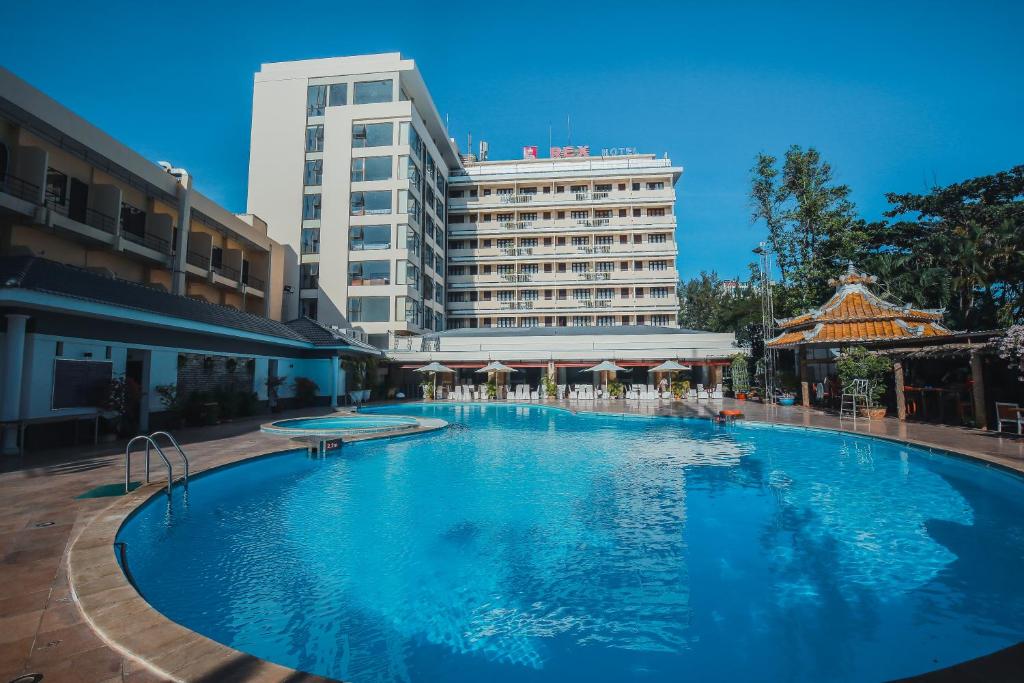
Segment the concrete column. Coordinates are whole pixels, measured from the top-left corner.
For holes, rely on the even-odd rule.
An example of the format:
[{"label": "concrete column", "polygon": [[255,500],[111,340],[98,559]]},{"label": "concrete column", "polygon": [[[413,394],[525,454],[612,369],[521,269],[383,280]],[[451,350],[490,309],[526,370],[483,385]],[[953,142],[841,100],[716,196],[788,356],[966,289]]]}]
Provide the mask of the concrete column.
[{"label": "concrete column", "polygon": [[178,178],[178,222],[179,226],[173,261],[172,276],[172,294],[186,295],[186,264],[190,227],[192,178],[189,174],[183,172]]},{"label": "concrete column", "polygon": [[970,362],[972,377],[972,397],[976,424],[978,429],[987,430],[988,426],[985,402],[985,390],[983,368],[983,360],[981,354],[977,352],[973,352],[970,358]]},{"label": "concrete column", "polygon": [[330,404],[332,408],[338,408],[338,383],[340,364],[340,358],[336,355],[331,356],[331,379],[330,383],[331,389],[331,400]]},{"label": "concrete column", "polygon": [[[29,316],[24,314],[6,314],[7,326],[4,351],[5,359],[2,393],[2,412],[0,418],[5,422],[15,422],[20,419],[23,366],[26,336],[26,324]],[[13,455],[18,453],[18,426],[13,424],[4,429],[2,451],[3,455]]]},{"label": "concrete column", "polygon": [[904,383],[904,369],[902,360],[896,360],[893,364],[895,391],[897,411],[897,416],[900,421],[906,420],[907,411],[906,410],[906,401]]},{"label": "concrete column", "polygon": [[803,407],[810,407],[810,395],[807,356],[807,352],[805,348],[801,346],[798,351],[798,359],[801,393],[801,402]]}]

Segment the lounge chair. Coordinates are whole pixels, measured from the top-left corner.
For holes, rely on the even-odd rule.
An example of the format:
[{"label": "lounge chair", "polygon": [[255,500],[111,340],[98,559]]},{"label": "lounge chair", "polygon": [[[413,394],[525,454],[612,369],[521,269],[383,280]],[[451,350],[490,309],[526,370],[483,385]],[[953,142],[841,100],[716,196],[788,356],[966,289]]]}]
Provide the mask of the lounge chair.
[{"label": "lounge chair", "polygon": [[1001,432],[1003,423],[1005,423],[1016,426],[1016,430],[1018,435],[1024,434],[1024,413],[1018,403],[1000,402],[995,402],[997,425],[997,432]]},{"label": "lounge chair", "polygon": [[710,398],[713,399],[719,400],[723,398],[723,384],[717,384],[714,390],[710,390]]}]

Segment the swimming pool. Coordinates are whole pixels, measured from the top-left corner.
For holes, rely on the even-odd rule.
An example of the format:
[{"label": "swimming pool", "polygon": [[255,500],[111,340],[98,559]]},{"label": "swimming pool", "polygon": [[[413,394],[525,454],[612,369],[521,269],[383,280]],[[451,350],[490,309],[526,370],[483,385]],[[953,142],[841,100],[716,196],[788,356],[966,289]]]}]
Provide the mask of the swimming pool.
[{"label": "swimming pool", "polygon": [[1005,471],[884,441],[843,434],[749,424],[721,427],[704,421],[588,415],[522,405],[415,404],[380,408],[383,413],[442,418],[453,426],[428,434],[349,444],[333,458],[311,459],[297,451],[258,459],[195,477],[188,490],[151,499],[120,530],[131,572],[143,596],[166,616],[227,645],[294,668],[352,681],[441,681],[884,680],[941,668],[1024,640],[1024,481]]}]

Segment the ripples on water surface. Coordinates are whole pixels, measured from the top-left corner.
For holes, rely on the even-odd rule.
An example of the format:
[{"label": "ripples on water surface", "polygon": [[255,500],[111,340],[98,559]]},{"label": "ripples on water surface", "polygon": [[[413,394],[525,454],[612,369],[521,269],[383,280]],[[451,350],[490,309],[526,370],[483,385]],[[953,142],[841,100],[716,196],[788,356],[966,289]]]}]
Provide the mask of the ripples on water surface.
[{"label": "ripples on water surface", "polygon": [[186,501],[178,488],[170,507],[159,497],[124,526],[130,567],[146,599],[167,616],[221,642],[285,665],[358,683],[404,681],[596,681],[879,680],[918,673],[979,656],[1024,639],[1024,482],[1003,472],[885,442],[828,433],[750,425],[725,429],[706,422],[578,415],[526,406],[408,405],[379,411],[443,418],[463,427],[425,436],[355,444],[322,461],[293,452],[218,471],[193,481]]}]

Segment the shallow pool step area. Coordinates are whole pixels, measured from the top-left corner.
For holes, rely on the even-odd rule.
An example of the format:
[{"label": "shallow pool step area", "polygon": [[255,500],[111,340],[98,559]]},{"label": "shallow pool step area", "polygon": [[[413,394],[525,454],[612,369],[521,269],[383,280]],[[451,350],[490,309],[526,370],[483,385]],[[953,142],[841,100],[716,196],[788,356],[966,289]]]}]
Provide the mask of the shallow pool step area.
[{"label": "shallow pool step area", "polygon": [[448,426],[447,422],[439,419],[399,415],[367,415],[354,412],[345,412],[321,417],[297,418],[277,421],[261,426],[261,432],[272,435],[290,437],[292,441],[303,444],[311,456],[324,457],[328,451],[340,449],[346,440],[360,440],[368,438],[384,438],[435,430]]},{"label": "shallow pool step area", "polygon": [[77,496],[76,499],[88,499],[110,497],[123,496],[127,493],[133,491],[143,484],[141,481],[131,481],[128,485],[128,492],[123,482],[101,485],[87,491]]}]

